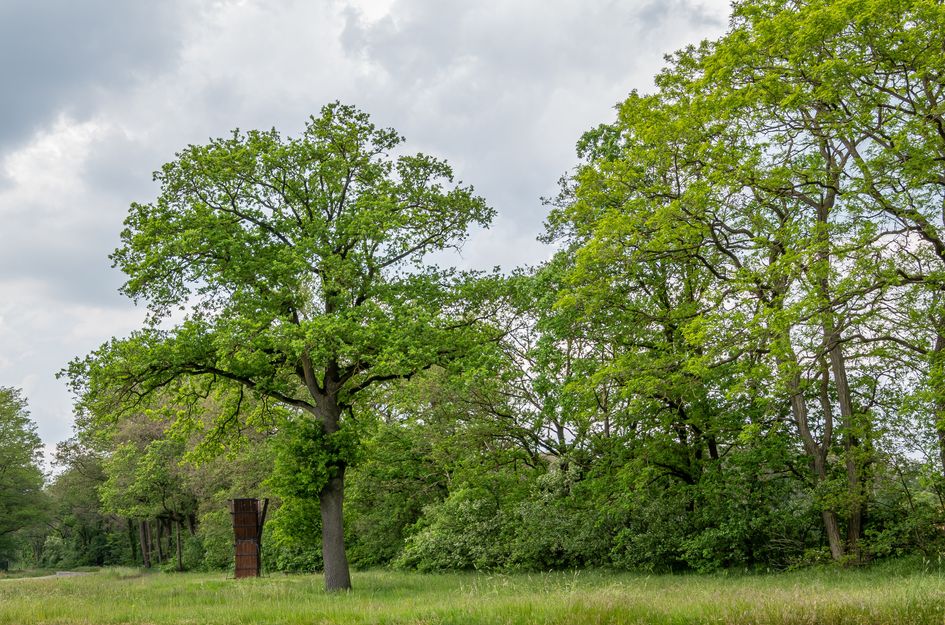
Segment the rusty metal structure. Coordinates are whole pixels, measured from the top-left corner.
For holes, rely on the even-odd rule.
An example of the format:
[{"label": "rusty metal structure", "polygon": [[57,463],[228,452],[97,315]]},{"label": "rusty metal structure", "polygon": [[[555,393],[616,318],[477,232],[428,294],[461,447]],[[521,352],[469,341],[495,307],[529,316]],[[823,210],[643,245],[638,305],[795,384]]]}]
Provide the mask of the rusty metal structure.
[{"label": "rusty metal structure", "polygon": [[235,578],[259,577],[261,570],[261,544],[262,532],[268,507],[269,500],[265,499],[261,511],[259,507],[259,500],[254,498],[230,499],[229,504],[233,522],[235,541]]}]

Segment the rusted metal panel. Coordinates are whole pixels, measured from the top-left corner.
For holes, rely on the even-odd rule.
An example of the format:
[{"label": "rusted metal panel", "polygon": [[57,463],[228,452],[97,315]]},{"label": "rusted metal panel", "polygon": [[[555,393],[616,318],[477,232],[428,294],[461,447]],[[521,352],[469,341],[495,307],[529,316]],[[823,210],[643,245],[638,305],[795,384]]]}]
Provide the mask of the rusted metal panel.
[{"label": "rusted metal panel", "polygon": [[254,541],[246,540],[236,542],[235,569],[235,578],[252,577],[258,577],[260,570],[259,546]]},{"label": "rusted metal panel", "polygon": [[235,578],[256,577],[260,576],[262,530],[269,501],[265,500],[262,511],[259,510],[259,499],[254,499],[245,498],[229,500],[229,506],[233,521],[235,544]]}]

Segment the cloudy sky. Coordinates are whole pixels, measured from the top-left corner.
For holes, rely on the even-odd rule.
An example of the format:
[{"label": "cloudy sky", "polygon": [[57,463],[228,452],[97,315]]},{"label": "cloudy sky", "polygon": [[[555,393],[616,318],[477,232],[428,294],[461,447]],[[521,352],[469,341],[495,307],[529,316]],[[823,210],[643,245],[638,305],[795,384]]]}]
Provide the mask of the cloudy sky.
[{"label": "cloudy sky", "polygon": [[50,446],[72,434],[71,397],[55,373],[71,359],[139,326],[144,314],[116,292],[124,279],[108,262],[130,201],[150,201],[157,193],[150,174],[183,146],[223,135],[233,128],[276,128],[293,135],[323,103],[337,99],[368,111],[379,125],[394,127],[408,139],[407,148],[447,158],[463,181],[472,184],[499,212],[492,229],[474,234],[457,262],[470,267],[513,266],[545,260],[549,251],[536,241],[546,212],[539,198],[554,194],[557,179],[575,164],[574,145],[583,130],[613,118],[613,105],[632,89],[649,90],[664,53],[722,32],[727,24],[727,0],[85,0],[0,0],[0,311],[0,385],[23,388],[44,441]]}]

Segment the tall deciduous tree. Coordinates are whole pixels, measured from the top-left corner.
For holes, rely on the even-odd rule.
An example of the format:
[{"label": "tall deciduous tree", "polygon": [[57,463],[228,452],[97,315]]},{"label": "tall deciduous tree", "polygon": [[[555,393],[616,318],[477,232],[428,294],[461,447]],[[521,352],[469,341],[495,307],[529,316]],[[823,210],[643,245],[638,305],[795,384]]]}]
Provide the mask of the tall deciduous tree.
[{"label": "tall deciduous tree", "polygon": [[[432,365],[449,361],[483,338],[482,313],[474,304],[482,293],[473,276],[427,266],[428,254],[460,245],[472,225],[487,226],[494,212],[470,187],[455,183],[448,163],[422,154],[393,156],[403,139],[393,130],[376,128],[363,111],[336,103],[325,106],[298,138],[284,138],[274,130],[240,133],[199,146],[190,146],[155,174],[162,191],[154,203],[132,205],[114,262],[129,276],[123,292],[147,303],[151,316],[148,326],[125,340],[113,340],[85,359],[73,362],[68,371],[85,418],[115,417],[146,402],[156,393],[176,392],[192,397],[215,386],[237,394],[247,391],[277,401],[317,424],[329,449],[347,447],[330,442],[344,428],[359,394],[373,385],[410,376]],[[342,506],[346,458],[326,452],[330,464],[315,489],[320,501],[326,589],[350,589],[350,578],[343,540]],[[177,308],[187,309],[186,320],[169,330],[159,326]]]},{"label": "tall deciduous tree", "polygon": [[43,512],[43,474],[39,467],[42,445],[34,424],[29,418],[25,400],[19,391],[12,388],[0,387],[0,563],[7,561],[14,555],[11,551],[14,534],[37,521]]},{"label": "tall deciduous tree", "polygon": [[[708,52],[687,59],[703,75],[697,90],[712,94],[699,104],[721,103],[733,125],[741,127],[759,149],[755,165],[744,160],[739,174],[759,199],[773,206],[777,203],[798,217],[793,234],[778,239],[788,243],[782,259],[798,258],[796,278],[785,282],[778,306],[782,324],[793,308],[798,314],[775,344],[782,375],[791,391],[796,420],[810,455],[826,461],[833,417],[836,413],[847,483],[845,507],[848,551],[856,555],[869,491],[870,440],[875,430],[877,362],[885,360],[885,369],[899,369],[902,346],[931,358],[932,411],[941,412],[940,353],[944,345],[936,294],[928,311],[933,341],[912,322],[896,327],[904,308],[891,302],[904,300],[902,282],[920,283],[934,293],[941,293],[942,227],[942,80],[941,43],[945,25],[945,9],[939,1],[815,0],[800,2],[746,0],[735,5],[732,31]],[[799,372],[812,369],[804,360],[822,368],[823,443],[816,443],[810,434]],[[796,333],[804,326],[817,333],[805,348]],[[838,540],[830,540],[835,557],[844,553]],[[939,439],[945,441],[945,429],[938,423]]]}]

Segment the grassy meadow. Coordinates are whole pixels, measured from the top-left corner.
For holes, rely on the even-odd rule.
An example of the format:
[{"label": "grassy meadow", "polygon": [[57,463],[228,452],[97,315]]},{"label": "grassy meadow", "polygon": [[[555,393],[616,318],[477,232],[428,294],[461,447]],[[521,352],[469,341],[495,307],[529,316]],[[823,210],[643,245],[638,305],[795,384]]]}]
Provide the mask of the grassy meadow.
[{"label": "grassy meadow", "polygon": [[355,573],[353,593],[326,595],[319,576],[279,576],[237,581],[219,573],[142,574],[132,569],[108,569],[81,577],[0,580],[0,623],[14,625],[41,623],[71,624],[110,623],[184,624],[377,624],[483,623],[488,624],[725,623],[786,624],[945,623],[945,574],[939,571],[917,571],[884,567],[864,570],[811,570],[767,575],[657,576],[592,572],[501,575],[479,574],[421,574],[379,571]]}]

